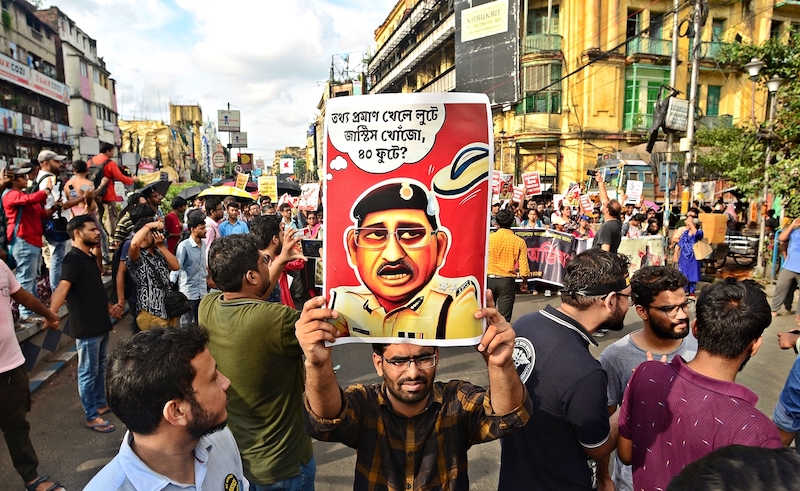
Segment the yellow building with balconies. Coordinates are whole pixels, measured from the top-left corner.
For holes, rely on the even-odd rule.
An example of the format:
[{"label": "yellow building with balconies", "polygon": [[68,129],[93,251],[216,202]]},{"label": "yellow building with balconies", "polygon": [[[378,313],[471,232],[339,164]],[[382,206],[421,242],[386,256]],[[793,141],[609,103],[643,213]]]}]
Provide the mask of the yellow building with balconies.
[{"label": "yellow building with balconies", "polygon": [[[631,0],[624,2],[604,0],[519,0],[518,100],[493,107],[495,142],[495,167],[506,173],[540,172],[543,181],[562,193],[571,183],[585,181],[586,170],[595,166],[598,154],[630,150],[646,141],[661,86],[669,84],[673,33],[673,1]],[[753,84],[742,67],[720,63],[719,56],[726,43],[758,44],[800,28],[800,3],[796,0],[755,0],[736,2],[713,0],[709,4],[700,38],[696,128],[747,123],[755,115],[757,122],[765,119],[766,89],[757,86],[754,98]],[[456,58],[456,9],[453,1],[429,0],[399,0],[385,21],[375,32],[376,50],[369,65],[373,93],[392,92],[441,92],[457,90],[456,72],[462,68]],[[681,1],[678,13],[678,64],[675,87],[688,100],[693,3]]]}]

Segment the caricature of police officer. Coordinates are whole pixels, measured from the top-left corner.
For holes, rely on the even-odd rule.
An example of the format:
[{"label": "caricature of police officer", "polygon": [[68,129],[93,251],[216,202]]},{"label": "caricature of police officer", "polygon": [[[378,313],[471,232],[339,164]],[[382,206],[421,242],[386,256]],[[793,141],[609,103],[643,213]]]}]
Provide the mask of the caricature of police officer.
[{"label": "caricature of police officer", "polygon": [[339,317],[331,321],[343,335],[421,339],[443,339],[472,338],[482,334],[482,323],[473,316],[480,306],[477,294],[478,283],[475,277],[443,278],[436,273],[445,261],[450,239],[449,231],[439,223],[437,199],[419,182],[409,179],[401,179],[391,182],[385,181],[367,192],[354,204],[351,214],[354,226],[347,229],[345,239],[350,264],[355,268],[363,285],[338,287],[331,290],[330,308],[339,311]]}]

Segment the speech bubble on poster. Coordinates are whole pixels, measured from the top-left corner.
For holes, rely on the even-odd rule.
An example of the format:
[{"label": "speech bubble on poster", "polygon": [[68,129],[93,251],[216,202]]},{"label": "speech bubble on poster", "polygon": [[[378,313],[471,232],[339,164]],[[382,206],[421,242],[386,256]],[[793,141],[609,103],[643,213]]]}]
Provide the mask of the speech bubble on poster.
[{"label": "speech bubble on poster", "polygon": [[348,155],[355,165],[366,172],[373,174],[384,174],[395,170],[404,164],[411,164],[421,161],[435,145],[436,136],[445,122],[445,104],[426,104],[394,105],[383,106],[379,109],[338,110],[334,107],[328,114],[326,125],[330,141],[337,150]]}]

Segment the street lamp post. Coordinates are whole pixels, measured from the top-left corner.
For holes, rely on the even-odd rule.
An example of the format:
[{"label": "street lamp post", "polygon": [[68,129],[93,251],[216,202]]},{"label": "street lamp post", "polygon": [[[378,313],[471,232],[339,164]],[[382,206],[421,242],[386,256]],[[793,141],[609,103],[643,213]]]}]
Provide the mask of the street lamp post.
[{"label": "street lamp post", "polygon": [[[771,152],[772,140],[774,137],[772,132],[776,113],[776,105],[775,100],[777,96],[776,92],[786,80],[774,74],[766,83],[769,92],[768,96],[769,100],[769,110],[767,127],[763,137],[766,141],[766,143],[763,184],[762,209],[766,206],[768,198],[769,186],[769,165],[771,158]],[[759,236],[759,242],[757,259],[757,263],[754,272],[756,276],[765,277],[764,253],[764,249],[766,229],[764,217],[762,215]]]}]

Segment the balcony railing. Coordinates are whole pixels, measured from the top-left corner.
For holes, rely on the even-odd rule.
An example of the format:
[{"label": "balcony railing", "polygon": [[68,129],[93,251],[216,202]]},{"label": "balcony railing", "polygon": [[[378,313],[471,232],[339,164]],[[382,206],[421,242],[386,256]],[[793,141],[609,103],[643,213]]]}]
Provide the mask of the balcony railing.
[{"label": "balcony railing", "polygon": [[704,127],[709,129],[722,128],[731,128],[733,125],[733,115],[721,115],[719,116],[703,116],[698,120],[698,124]]},{"label": "balcony railing", "polygon": [[623,120],[623,129],[629,131],[648,130],[652,124],[653,120],[653,115],[636,113],[625,113]]},{"label": "balcony railing", "polygon": [[529,54],[542,52],[561,51],[562,36],[555,34],[537,34],[533,35],[529,35],[525,37],[523,47],[523,54]]},{"label": "balcony railing", "polygon": [[723,53],[728,44],[729,43],[715,42],[701,42],[699,47],[700,52],[699,54],[701,58],[713,59],[717,59],[722,56]]},{"label": "balcony railing", "polygon": [[649,38],[637,38],[628,42],[626,51],[627,55],[635,55],[639,54],[665,56],[671,56],[672,52],[672,41],[667,39]]}]

